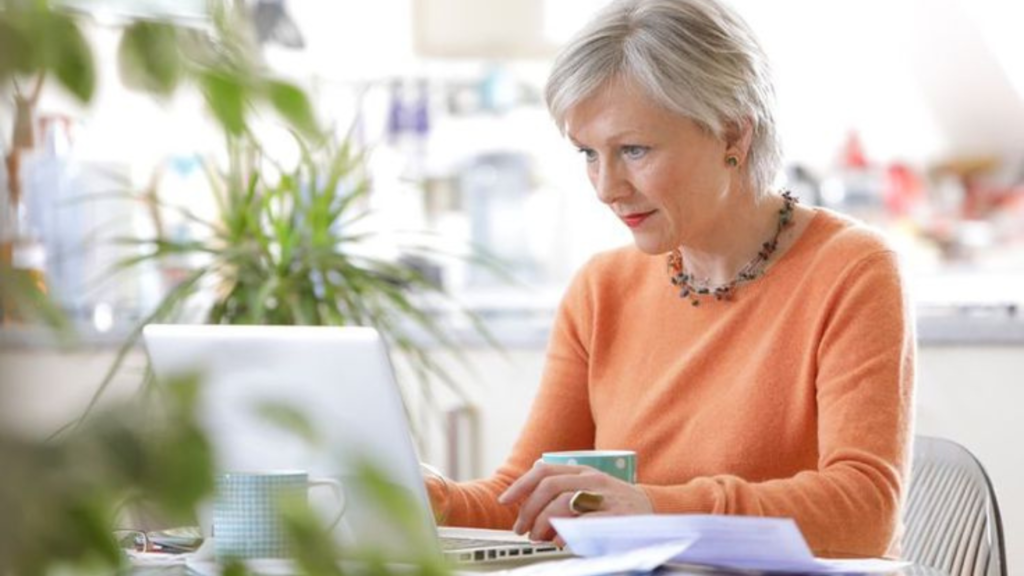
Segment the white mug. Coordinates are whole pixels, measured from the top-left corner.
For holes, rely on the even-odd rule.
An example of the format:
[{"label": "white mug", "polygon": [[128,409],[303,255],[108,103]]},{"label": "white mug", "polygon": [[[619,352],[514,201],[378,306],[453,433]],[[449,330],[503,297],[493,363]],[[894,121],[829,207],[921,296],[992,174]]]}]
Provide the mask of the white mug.
[{"label": "white mug", "polygon": [[326,485],[332,488],[339,502],[339,509],[328,528],[332,528],[340,521],[345,509],[345,499],[342,485],[338,480],[327,478],[310,478],[304,471],[258,471],[254,472],[229,472],[218,475],[216,481],[216,493],[213,505],[213,531],[215,555],[218,560],[264,558],[286,558],[291,556],[290,545],[280,512],[280,504],[284,501],[306,501],[309,488]]}]

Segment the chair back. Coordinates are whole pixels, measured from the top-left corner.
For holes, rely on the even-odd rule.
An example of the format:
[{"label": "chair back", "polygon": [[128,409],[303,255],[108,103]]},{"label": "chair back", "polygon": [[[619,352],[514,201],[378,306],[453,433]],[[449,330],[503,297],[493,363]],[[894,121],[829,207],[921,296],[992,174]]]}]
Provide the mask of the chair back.
[{"label": "chair back", "polygon": [[941,571],[952,576],[1007,576],[1002,526],[996,495],[984,468],[975,456],[963,446],[950,440],[925,436],[915,436],[911,476],[903,517],[905,531],[902,542],[903,559]]}]

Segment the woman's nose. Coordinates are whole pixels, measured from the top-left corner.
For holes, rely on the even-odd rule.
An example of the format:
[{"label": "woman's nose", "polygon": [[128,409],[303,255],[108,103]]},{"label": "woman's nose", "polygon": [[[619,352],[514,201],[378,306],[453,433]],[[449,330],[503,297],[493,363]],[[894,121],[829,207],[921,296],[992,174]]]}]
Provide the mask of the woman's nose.
[{"label": "woman's nose", "polygon": [[592,177],[592,181],[599,200],[604,203],[611,204],[621,199],[630,193],[630,187],[628,181],[622,174],[620,169],[615,162],[601,162],[596,168]]}]

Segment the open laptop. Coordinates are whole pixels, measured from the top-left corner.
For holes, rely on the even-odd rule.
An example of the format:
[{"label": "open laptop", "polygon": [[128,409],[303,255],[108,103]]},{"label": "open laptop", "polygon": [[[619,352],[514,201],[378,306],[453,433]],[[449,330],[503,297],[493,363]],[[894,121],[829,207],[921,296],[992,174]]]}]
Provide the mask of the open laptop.
[{"label": "open laptop", "polygon": [[[144,327],[144,342],[158,381],[178,375],[197,374],[201,377],[198,418],[208,432],[219,470],[303,469],[312,476],[338,477],[346,487],[346,510],[333,535],[343,549],[376,550],[398,561],[435,553],[457,562],[481,562],[564,554],[552,543],[532,543],[510,531],[436,527],[399,391],[384,341],[373,328],[358,327],[234,326],[210,325],[151,325]],[[359,465],[368,461],[416,503],[414,526],[399,526],[374,498],[359,494],[359,483],[354,481]],[[267,406],[300,412],[317,435],[314,444],[264,416]],[[312,506],[327,511],[337,506],[329,498],[319,502],[315,490],[309,495]]]}]

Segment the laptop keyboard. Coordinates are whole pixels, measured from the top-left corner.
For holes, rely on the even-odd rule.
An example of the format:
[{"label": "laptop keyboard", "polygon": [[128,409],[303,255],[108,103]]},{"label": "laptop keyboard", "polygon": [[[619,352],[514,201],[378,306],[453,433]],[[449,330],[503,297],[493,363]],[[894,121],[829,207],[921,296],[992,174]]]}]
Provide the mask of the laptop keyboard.
[{"label": "laptop keyboard", "polygon": [[561,549],[552,543],[542,542],[534,543],[517,540],[499,541],[501,540],[451,537],[440,538],[441,547],[447,556],[458,562],[479,562],[527,557],[540,554],[560,553]]}]

